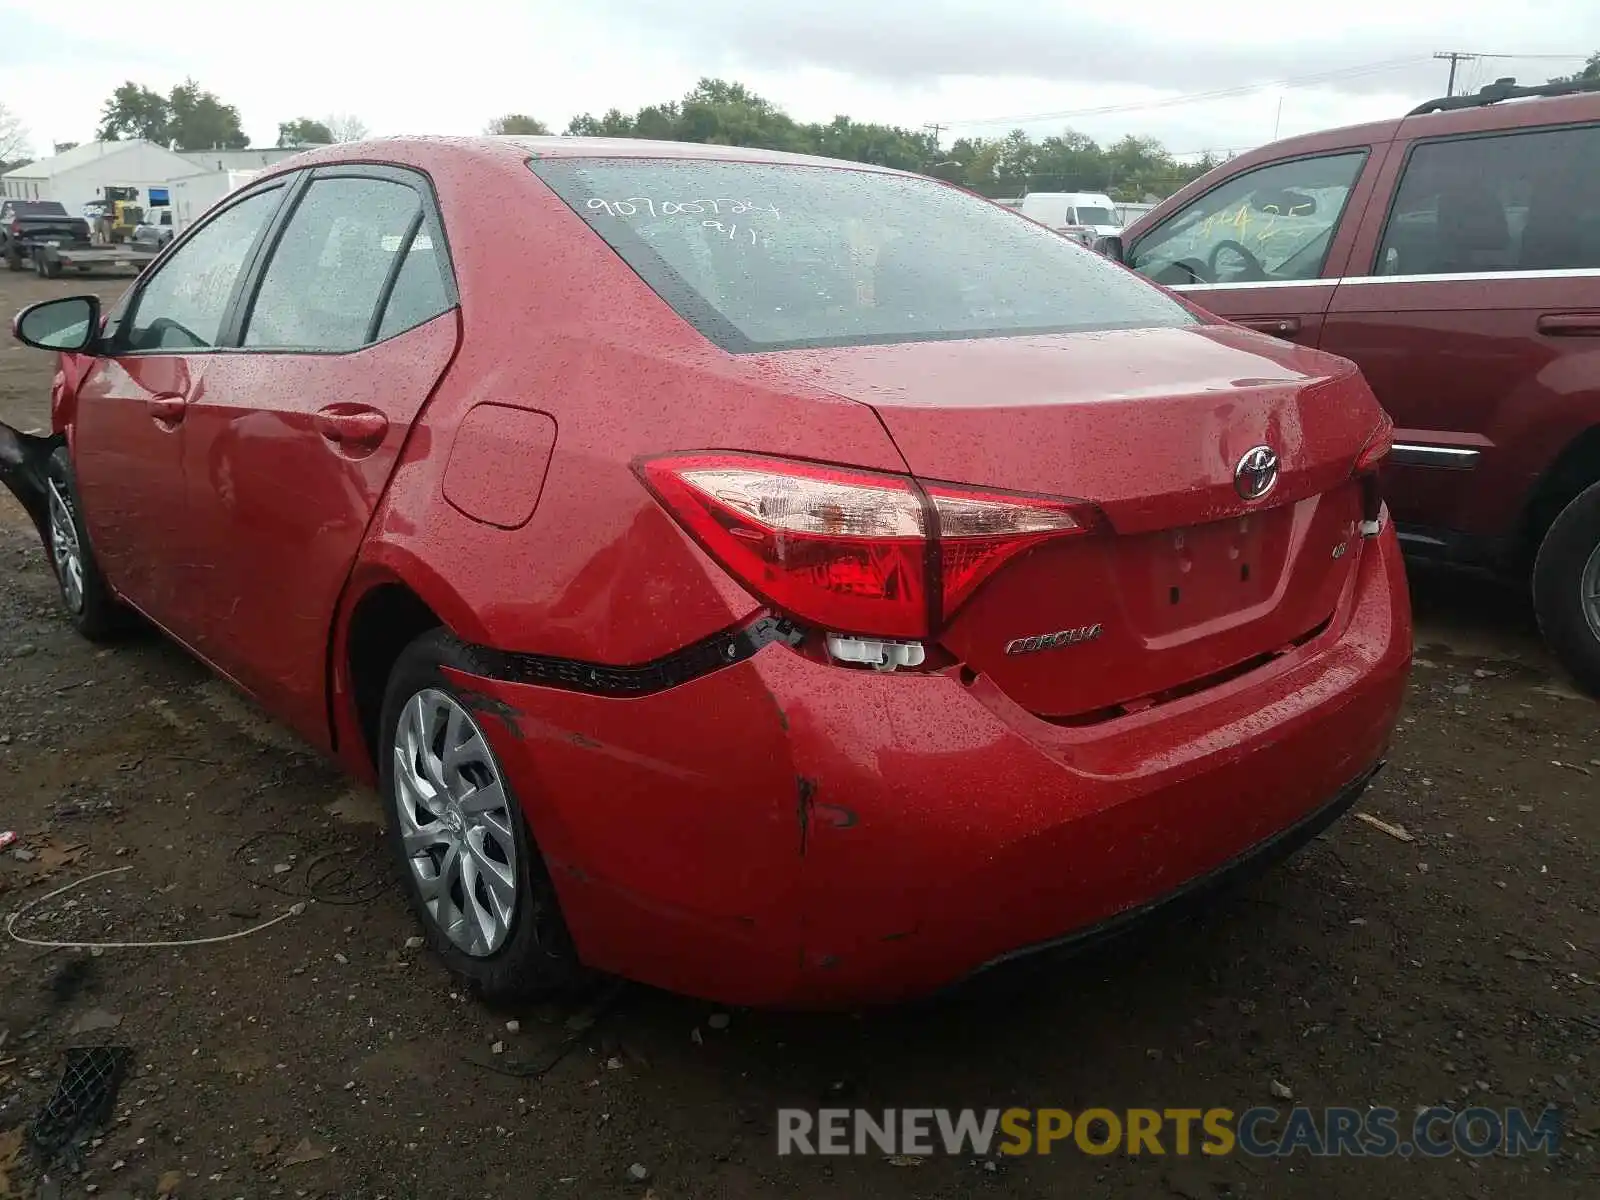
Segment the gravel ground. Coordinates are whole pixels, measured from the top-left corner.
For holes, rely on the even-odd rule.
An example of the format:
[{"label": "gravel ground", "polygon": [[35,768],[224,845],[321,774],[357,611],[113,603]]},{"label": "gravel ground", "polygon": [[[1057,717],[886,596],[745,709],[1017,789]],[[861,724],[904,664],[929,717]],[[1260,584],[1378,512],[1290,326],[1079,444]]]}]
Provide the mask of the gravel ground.
[{"label": "gravel ground", "polygon": [[[76,878],[119,869],[30,913],[17,930],[38,940],[166,940],[239,934],[309,900],[303,912],[237,939],[188,949],[57,951],[0,939],[0,1195],[223,1197],[979,1197],[1518,1197],[1596,1196],[1600,1177],[1600,899],[1600,740],[1594,703],[1574,694],[1542,653],[1522,597],[1458,578],[1418,576],[1418,665],[1389,769],[1358,807],[1410,833],[1409,842],[1348,817],[1282,867],[1183,920],[1075,961],[1046,963],[949,1000],[900,1010],[826,1018],[735,1012],[629,985],[587,1007],[491,1011],[457,993],[437,964],[407,941],[415,932],[379,851],[376,798],[350,786],[180,651],[151,635],[105,651],[80,642],[57,615],[49,567],[18,506],[0,492],[0,827],[21,835],[0,857],[0,911],[9,912]],[[1281,1107],[1284,1088],[1306,1105],[1561,1107],[1568,1129],[1558,1156],[1363,1160],[1055,1154],[987,1162],[960,1157],[803,1159],[776,1155],[775,1110],[782,1106]],[[10,1140],[50,1095],[69,1044],[126,1044],[135,1057],[112,1114],[75,1169],[42,1180],[27,1151],[9,1162]],[[0,349],[0,421],[44,425],[49,360],[7,342]],[[114,297],[123,282],[48,282],[0,273],[0,309],[87,286]]]}]

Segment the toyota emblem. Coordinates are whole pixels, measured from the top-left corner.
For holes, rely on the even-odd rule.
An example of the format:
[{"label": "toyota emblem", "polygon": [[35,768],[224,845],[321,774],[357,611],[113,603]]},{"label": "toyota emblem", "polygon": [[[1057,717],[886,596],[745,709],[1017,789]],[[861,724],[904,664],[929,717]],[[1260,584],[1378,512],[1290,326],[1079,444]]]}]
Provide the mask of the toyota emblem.
[{"label": "toyota emblem", "polygon": [[1277,482],[1279,467],[1278,455],[1269,447],[1261,444],[1248,450],[1237,464],[1234,476],[1235,487],[1239,495],[1247,501],[1259,500],[1269,493]]}]

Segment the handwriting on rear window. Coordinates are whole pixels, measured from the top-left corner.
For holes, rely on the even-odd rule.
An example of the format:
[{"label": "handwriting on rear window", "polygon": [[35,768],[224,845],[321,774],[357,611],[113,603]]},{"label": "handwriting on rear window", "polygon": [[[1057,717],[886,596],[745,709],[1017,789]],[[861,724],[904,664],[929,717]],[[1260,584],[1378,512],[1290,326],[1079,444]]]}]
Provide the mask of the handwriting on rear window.
[{"label": "handwriting on rear window", "polygon": [[770,212],[774,219],[782,219],[776,206],[755,204],[749,201],[727,198],[681,201],[660,201],[650,198],[637,196],[624,199],[611,200],[592,198],[585,203],[590,212],[601,212],[614,217],[633,217],[643,213],[653,217],[684,215],[762,214]]}]

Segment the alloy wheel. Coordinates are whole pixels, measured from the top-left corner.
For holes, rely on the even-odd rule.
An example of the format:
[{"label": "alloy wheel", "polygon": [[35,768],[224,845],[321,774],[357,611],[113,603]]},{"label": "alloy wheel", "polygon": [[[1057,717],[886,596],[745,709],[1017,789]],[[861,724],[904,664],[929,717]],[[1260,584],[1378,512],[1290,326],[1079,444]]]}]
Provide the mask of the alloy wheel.
[{"label": "alloy wheel", "polygon": [[1591,554],[1580,577],[1580,598],[1590,631],[1596,639],[1600,641],[1600,545],[1597,545]]},{"label": "alloy wheel", "polygon": [[511,933],[519,887],[518,860],[510,803],[493,753],[474,718],[446,692],[429,687],[413,695],[400,714],[393,745],[395,802],[406,859],[432,920],[456,948],[473,957],[487,957],[502,948]]},{"label": "alloy wheel", "polygon": [[71,509],[57,481],[52,478],[49,483],[50,544],[55,567],[64,601],[71,612],[82,613],[84,605],[84,570],[80,544]]}]

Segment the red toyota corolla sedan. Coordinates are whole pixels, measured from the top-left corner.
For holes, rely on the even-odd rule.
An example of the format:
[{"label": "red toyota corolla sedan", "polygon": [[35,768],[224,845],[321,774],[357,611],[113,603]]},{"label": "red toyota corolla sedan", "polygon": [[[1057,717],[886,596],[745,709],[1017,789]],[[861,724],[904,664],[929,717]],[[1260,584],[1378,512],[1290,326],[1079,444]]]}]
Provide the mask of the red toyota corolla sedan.
[{"label": "red toyota corolla sedan", "polygon": [[438,954],[489,995],[549,988],[596,969],[731,1003],[825,1006],[913,997],[1030,949],[1097,936],[1311,836],[1351,804],[1385,755],[1410,662],[1410,617],[1401,564],[1375,479],[1391,426],[1351,363],[1227,324],[1038,225],[942,182],[868,166],[724,147],[596,139],[393,139],[313,151],[255,179],[174,242],[103,319],[93,298],[53,299],[18,316],[18,337],[61,354],[50,439],[10,438],[5,475],[40,523],[73,622],[98,639],[136,609],[381,793],[409,899]]}]

